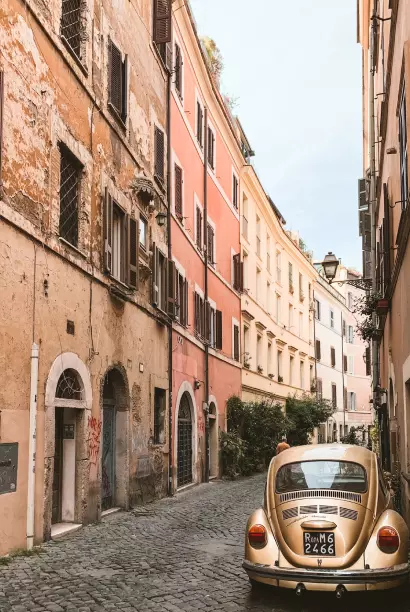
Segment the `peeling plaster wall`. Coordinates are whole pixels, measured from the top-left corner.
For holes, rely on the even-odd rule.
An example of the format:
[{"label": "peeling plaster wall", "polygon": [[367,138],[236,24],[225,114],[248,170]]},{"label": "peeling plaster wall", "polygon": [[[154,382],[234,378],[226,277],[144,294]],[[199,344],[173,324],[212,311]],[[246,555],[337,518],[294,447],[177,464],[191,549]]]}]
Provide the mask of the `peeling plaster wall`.
[{"label": "peeling plaster wall", "polygon": [[[166,76],[151,40],[151,0],[87,1],[82,66],[70,54],[59,37],[61,2],[57,0],[5,0],[0,7],[0,66],[5,76],[3,175],[4,192],[0,204],[0,365],[6,383],[0,386],[1,413],[0,442],[19,442],[18,491],[0,496],[0,515],[8,528],[0,537],[0,555],[25,545],[29,419],[30,353],[33,340],[40,346],[38,401],[35,525],[36,542],[50,536],[54,450],[46,441],[54,436],[45,404],[45,390],[50,369],[57,356],[68,351],[76,354],[89,370],[92,386],[92,413],[84,412],[86,443],[90,438],[89,416],[99,423],[102,418],[102,391],[105,374],[114,366],[126,376],[126,408],[121,447],[129,473],[120,485],[125,507],[165,495],[167,482],[168,446],[152,446],[154,423],[153,404],[156,385],[168,391],[167,332],[151,305],[150,253],[140,255],[146,272],[140,276],[140,289],[124,304],[109,296],[109,286],[115,283],[103,273],[102,202],[105,184],[115,189],[127,214],[143,213],[148,220],[149,245],[154,241],[166,251],[166,233],[154,223],[159,201],[166,199],[153,180],[153,138],[155,125],[166,128]],[[65,144],[83,164],[79,210],[79,242],[76,250],[59,239],[60,142]],[[101,511],[101,448],[94,457],[88,447],[83,455],[81,443],[77,459],[82,463],[76,488],[76,520],[85,523],[99,519]],[[126,127],[120,125],[108,110],[108,41],[110,36],[129,58],[129,109]],[[130,190],[134,177],[150,180],[157,193],[155,212]],[[75,323],[75,335],[67,334],[67,319]]]}]

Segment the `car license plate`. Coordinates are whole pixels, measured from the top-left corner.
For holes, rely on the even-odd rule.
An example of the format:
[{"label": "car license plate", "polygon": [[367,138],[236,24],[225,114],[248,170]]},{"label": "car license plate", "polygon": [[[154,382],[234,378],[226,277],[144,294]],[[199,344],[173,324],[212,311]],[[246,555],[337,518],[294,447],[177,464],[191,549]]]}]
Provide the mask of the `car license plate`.
[{"label": "car license plate", "polygon": [[335,556],[335,534],[327,532],[305,531],[303,535],[304,539],[304,555],[325,556]]}]

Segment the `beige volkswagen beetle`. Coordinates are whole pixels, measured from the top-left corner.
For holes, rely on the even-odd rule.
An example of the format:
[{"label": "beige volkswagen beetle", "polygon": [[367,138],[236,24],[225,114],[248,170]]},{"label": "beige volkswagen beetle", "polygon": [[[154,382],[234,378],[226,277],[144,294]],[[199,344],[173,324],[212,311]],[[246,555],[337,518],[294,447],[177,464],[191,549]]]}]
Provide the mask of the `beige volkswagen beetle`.
[{"label": "beige volkswagen beetle", "polygon": [[334,591],[339,599],[347,591],[389,589],[404,584],[408,579],[408,529],[402,517],[394,511],[376,454],[362,447],[334,444],[296,447],[283,452],[272,460],[269,468],[263,508],[257,510],[249,517],[246,532],[244,567],[253,586],[263,583],[294,590],[300,595],[306,590]]}]

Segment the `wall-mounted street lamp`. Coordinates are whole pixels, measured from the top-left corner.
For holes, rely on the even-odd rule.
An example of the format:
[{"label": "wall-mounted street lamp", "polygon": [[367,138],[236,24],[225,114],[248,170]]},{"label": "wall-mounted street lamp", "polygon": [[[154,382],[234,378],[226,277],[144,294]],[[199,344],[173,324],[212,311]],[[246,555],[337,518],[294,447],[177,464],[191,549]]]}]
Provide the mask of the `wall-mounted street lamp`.
[{"label": "wall-mounted street lamp", "polygon": [[158,212],[156,216],[156,220],[159,227],[163,227],[165,224],[167,219],[167,215],[166,214],[162,212]]},{"label": "wall-mounted street lamp", "polygon": [[371,279],[362,278],[352,279],[343,280],[335,279],[338,267],[339,267],[340,263],[339,259],[332,252],[328,252],[324,259],[321,263],[326,280],[331,284],[334,282],[338,284],[348,284],[355,287],[359,288],[363,290],[370,290],[372,282]]}]

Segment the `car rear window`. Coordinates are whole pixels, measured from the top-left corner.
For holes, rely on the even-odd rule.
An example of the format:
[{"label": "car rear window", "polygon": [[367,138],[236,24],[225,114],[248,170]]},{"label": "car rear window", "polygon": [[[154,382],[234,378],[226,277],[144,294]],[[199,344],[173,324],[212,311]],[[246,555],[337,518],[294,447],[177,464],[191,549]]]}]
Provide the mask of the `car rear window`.
[{"label": "car rear window", "polygon": [[276,491],[279,493],[284,493],[303,490],[318,489],[334,490],[341,491],[363,493],[367,492],[367,477],[365,469],[357,463],[342,461],[319,460],[315,461],[295,462],[282,466],[279,470],[276,477]]}]

